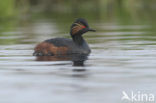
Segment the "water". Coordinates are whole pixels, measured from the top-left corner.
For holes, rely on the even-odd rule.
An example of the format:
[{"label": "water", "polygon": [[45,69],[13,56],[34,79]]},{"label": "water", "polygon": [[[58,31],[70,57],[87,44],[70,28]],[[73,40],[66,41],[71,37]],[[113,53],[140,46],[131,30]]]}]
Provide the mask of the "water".
[{"label": "water", "polygon": [[[69,38],[67,30],[61,29],[57,26],[55,20],[43,19],[35,20],[27,24],[19,24],[15,26],[9,26],[1,25],[0,28],[0,86],[0,102],[5,103],[35,103],[33,102],[42,103],[61,103],[65,101],[69,103],[103,103],[106,101],[109,103],[117,103],[121,102],[126,103],[123,101],[121,101],[122,91],[130,92],[131,91],[142,91],[145,93],[152,93],[156,95],[156,81],[155,83],[156,75],[156,43],[155,41],[156,37],[151,25],[143,24],[129,24],[107,23],[104,22],[100,23],[90,23],[93,27],[97,29],[96,34],[91,32],[84,35],[90,46],[92,50],[92,52],[88,58],[89,59],[84,62],[84,66],[74,66],[72,61],[65,60],[63,61],[36,61],[36,57],[32,56],[33,50],[36,44],[46,39],[57,37],[67,37]],[[65,28],[68,29],[70,26]]]}]

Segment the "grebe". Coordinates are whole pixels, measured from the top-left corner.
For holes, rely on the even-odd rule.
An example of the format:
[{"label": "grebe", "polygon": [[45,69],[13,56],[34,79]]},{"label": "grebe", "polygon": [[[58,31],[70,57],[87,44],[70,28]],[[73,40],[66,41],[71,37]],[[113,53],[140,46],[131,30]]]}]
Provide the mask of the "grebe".
[{"label": "grebe", "polygon": [[34,52],[33,55],[36,56],[51,56],[60,55],[81,54],[89,54],[91,51],[86,41],[84,40],[82,35],[87,32],[90,31],[96,32],[94,31],[96,30],[91,29],[88,24],[86,20],[81,18],[78,18],[72,25],[71,27],[70,34],[72,38],[73,39],[63,38],[55,38],[46,40],[40,43],[34,48]]}]

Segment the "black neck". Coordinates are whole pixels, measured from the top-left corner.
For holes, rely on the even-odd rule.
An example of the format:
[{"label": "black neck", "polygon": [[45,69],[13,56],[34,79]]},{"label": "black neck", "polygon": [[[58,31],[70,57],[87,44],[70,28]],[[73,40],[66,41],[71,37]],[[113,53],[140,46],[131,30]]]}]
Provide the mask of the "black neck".
[{"label": "black neck", "polygon": [[85,41],[81,35],[75,35],[73,36],[72,37],[73,41],[78,45],[82,45]]}]

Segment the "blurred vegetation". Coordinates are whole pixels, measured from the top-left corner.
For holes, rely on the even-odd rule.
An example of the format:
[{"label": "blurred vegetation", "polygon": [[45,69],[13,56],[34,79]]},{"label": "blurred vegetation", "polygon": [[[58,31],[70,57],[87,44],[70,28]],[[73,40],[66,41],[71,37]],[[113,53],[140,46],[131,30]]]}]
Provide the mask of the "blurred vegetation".
[{"label": "blurred vegetation", "polygon": [[[71,18],[82,17],[89,19],[93,19],[105,21],[112,21],[129,22],[133,21],[135,22],[139,21],[146,22],[153,22],[155,19],[156,15],[155,10],[156,12],[156,1],[154,0],[4,0],[0,0],[0,20],[10,18],[20,18],[24,19],[32,17],[36,18],[37,17],[42,17],[44,13],[45,16],[49,15],[49,17],[52,17],[58,19],[60,18],[64,20],[70,20]],[[148,19],[149,21],[146,20]]]},{"label": "blurred vegetation", "polygon": [[0,19],[2,19],[13,16],[14,15],[16,15],[16,9],[15,4],[15,0],[0,0]]}]

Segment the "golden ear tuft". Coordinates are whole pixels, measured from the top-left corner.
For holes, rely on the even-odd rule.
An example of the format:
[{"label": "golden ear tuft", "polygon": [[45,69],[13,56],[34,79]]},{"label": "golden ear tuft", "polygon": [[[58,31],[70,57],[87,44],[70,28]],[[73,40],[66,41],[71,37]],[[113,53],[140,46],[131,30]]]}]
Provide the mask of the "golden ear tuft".
[{"label": "golden ear tuft", "polygon": [[85,28],[86,28],[83,24],[79,23],[75,23],[74,22],[75,26],[73,26],[72,31],[72,35],[76,34],[77,32]]}]

